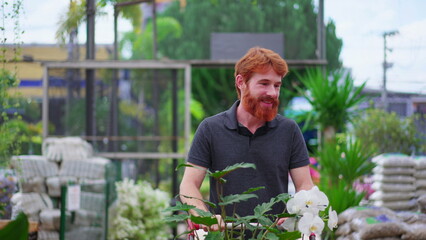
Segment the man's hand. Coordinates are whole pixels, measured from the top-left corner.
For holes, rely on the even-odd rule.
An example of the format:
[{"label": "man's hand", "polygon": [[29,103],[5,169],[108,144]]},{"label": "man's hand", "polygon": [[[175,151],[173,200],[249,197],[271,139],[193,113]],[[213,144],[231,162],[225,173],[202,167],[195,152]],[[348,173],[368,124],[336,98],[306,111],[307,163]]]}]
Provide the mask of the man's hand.
[{"label": "man's hand", "polygon": [[225,229],[225,224],[223,220],[221,215],[215,215],[216,220],[217,218],[218,224],[215,224],[209,227],[205,225],[200,225],[200,229],[201,228],[206,231],[224,231]]},{"label": "man's hand", "polygon": [[279,218],[277,221],[277,225],[279,226],[284,223],[287,218]]},{"label": "man's hand", "polygon": [[276,225],[278,229],[282,230],[285,229],[282,225],[288,218],[286,217],[284,218],[279,218],[276,220],[277,224],[278,225]]}]

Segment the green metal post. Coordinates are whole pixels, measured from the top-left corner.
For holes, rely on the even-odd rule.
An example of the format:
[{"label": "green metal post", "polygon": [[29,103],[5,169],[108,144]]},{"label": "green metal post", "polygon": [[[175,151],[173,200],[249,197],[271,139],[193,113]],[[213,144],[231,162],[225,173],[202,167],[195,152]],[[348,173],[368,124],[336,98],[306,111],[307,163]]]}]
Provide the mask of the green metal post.
[{"label": "green metal post", "polygon": [[66,202],[67,194],[67,186],[63,185],[65,186],[61,186],[61,206],[60,225],[60,240],[65,240],[65,235],[66,213],[66,208],[67,200]]},{"label": "green metal post", "polygon": [[107,240],[108,238],[108,220],[109,214],[108,216],[109,204],[109,197],[110,189],[109,191],[110,185],[110,181],[108,180],[106,181],[105,198],[105,217],[104,222],[105,232],[104,239]]}]

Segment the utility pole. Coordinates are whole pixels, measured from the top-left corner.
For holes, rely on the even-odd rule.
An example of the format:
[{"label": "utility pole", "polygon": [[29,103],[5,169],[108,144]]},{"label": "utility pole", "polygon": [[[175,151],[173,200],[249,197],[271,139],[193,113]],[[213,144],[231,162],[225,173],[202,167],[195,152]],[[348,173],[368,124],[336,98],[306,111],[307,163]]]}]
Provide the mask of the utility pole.
[{"label": "utility pole", "polygon": [[387,62],[387,51],[391,52],[393,50],[392,49],[387,47],[387,37],[393,36],[399,33],[398,31],[389,31],[383,33],[384,45],[384,53],[383,72],[383,85],[381,97],[382,102],[382,106],[385,111],[388,111],[388,106],[387,89],[386,85],[387,81],[386,76],[387,69],[392,67],[393,65],[393,63]]},{"label": "utility pole", "polygon": [[[317,44],[316,53],[317,59],[322,60],[326,60],[326,39],[324,21],[324,0],[318,0],[318,4],[317,25]],[[324,137],[324,132],[319,129],[317,131],[317,138],[319,141],[319,146],[323,145],[322,144],[322,140]],[[321,68],[322,75],[324,79],[328,79],[326,77],[326,65],[322,65]]]},{"label": "utility pole", "polygon": [[316,54],[318,59],[325,60],[326,58],[326,38],[325,34],[324,17],[324,0],[319,0],[318,6],[317,25],[317,47]]}]

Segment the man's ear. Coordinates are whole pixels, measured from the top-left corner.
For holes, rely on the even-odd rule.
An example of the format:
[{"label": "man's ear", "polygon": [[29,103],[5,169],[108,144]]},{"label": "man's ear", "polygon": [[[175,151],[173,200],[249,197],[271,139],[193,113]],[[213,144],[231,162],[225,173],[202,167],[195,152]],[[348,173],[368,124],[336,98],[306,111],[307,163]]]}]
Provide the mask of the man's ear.
[{"label": "man's ear", "polygon": [[235,78],[235,83],[238,88],[241,89],[244,85],[245,84],[244,79],[239,73]]}]

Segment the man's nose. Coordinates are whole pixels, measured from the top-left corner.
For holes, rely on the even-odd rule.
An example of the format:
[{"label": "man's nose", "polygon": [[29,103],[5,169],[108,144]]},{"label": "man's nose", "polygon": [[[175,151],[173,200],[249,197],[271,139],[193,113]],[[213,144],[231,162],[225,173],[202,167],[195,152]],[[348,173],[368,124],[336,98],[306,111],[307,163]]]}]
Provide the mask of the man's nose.
[{"label": "man's nose", "polygon": [[279,93],[279,88],[275,88],[272,84],[271,86],[268,86],[267,91],[267,95],[274,98],[278,97]]}]

